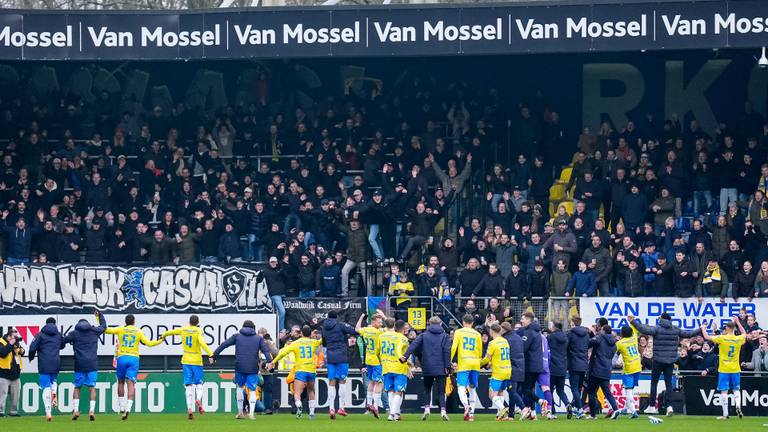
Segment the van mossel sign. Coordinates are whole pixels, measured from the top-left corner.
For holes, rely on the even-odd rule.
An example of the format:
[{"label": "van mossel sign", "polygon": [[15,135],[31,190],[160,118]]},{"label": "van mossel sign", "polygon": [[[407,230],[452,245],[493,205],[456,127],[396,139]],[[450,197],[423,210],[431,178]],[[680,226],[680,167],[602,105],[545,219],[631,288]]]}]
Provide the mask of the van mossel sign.
[{"label": "van mossel sign", "polygon": [[492,4],[446,7],[441,5],[413,7],[399,6],[357,8],[269,8],[191,12],[168,11],[64,12],[5,11],[0,17],[0,60],[19,59],[83,60],[204,59],[294,57],[484,54],[543,52],[615,51],[619,50],[754,47],[762,46],[768,33],[768,1],[706,1],[653,3],[636,0],[627,2],[560,4],[554,1],[543,4]]}]

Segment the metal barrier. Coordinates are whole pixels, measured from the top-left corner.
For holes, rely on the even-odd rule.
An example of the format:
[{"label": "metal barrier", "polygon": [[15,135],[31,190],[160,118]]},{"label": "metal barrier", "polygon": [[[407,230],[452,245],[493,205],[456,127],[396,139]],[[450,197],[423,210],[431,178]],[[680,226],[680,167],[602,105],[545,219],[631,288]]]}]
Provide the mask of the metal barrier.
[{"label": "metal barrier", "polygon": [[[466,311],[466,302],[472,300],[475,304],[473,311],[482,312],[488,312],[490,300],[494,298],[499,300],[499,308],[503,311],[508,309],[509,312],[505,319],[511,322],[518,322],[523,313],[530,311],[542,322],[551,323],[560,322],[565,330],[570,328],[570,318],[579,315],[579,302],[577,298],[569,297],[557,297],[543,298],[539,297],[526,300],[509,299],[501,297],[455,297],[450,301],[442,301],[433,296],[409,296],[410,302],[407,307],[426,307],[429,316],[440,316],[446,326],[461,326],[461,317]],[[397,297],[387,297],[387,303],[391,308],[384,313],[407,314],[407,309],[393,307],[393,300]]]}]

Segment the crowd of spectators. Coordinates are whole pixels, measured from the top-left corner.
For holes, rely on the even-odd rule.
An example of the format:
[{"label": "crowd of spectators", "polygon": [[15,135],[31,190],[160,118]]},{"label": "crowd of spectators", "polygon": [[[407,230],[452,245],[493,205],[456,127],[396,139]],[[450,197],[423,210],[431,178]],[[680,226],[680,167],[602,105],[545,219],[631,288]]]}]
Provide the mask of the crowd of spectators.
[{"label": "crowd of spectators", "polygon": [[[556,296],[655,296],[751,298],[768,295],[768,164],[768,124],[747,102],[739,121],[708,134],[695,119],[687,122],[676,115],[662,122],[650,114],[618,126],[606,121],[594,132],[587,126],[575,142],[566,141],[559,114],[540,94],[513,106],[494,88],[416,78],[389,94],[363,92],[330,96],[307,108],[272,104],[267,96],[257,102],[207,111],[178,104],[169,112],[159,106],[121,111],[115,97],[105,92],[90,103],[70,92],[42,98],[12,97],[0,101],[1,109],[3,257],[6,264],[100,262],[144,264],[265,262],[275,258],[279,295],[347,295],[358,269],[368,293],[377,288],[391,289],[404,276],[420,293],[517,299]],[[550,189],[560,168],[556,155],[576,151],[565,186],[567,198],[550,202]],[[506,165],[498,159],[500,146],[508,146],[515,157]],[[395,261],[400,265],[394,274],[383,265]],[[387,278],[375,277],[377,267]]]}]

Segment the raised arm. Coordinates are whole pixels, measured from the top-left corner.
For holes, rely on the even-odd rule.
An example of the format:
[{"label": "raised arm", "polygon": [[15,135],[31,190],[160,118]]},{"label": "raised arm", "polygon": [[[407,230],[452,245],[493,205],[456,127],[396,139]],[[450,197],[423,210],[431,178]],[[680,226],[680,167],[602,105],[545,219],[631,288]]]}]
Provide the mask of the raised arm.
[{"label": "raised arm", "polygon": [[222,351],[227,348],[234,345],[236,341],[237,335],[238,334],[235,334],[229,337],[229,338],[219,345],[213,353],[211,357],[215,358],[219,356]]}]

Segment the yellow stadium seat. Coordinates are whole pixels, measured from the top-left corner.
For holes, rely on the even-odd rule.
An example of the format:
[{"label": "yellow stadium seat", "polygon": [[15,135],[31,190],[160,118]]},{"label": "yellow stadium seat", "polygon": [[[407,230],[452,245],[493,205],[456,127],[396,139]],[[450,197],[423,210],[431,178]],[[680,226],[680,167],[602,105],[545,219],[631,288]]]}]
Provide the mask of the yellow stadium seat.
[{"label": "yellow stadium seat", "polygon": [[570,180],[572,173],[572,167],[568,166],[562,169],[559,178],[559,182],[565,183],[567,184]]},{"label": "yellow stadium seat", "polygon": [[571,200],[565,200],[560,203],[560,204],[565,206],[566,212],[570,215],[574,214],[573,213],[573,201]]},{"label": "yellow stadium seat", "polygon": [[559,201],[564,199],[565,197],[565,186],[566,185],[557,183],[552,185],[550,189],[550,199],[553,201]]}]

